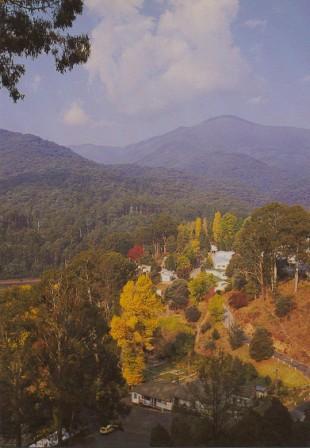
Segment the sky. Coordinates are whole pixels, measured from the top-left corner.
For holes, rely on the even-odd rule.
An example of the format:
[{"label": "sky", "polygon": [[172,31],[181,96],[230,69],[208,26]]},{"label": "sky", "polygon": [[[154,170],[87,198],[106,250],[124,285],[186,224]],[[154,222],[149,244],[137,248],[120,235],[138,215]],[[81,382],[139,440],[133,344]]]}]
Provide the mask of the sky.
[{"label": "sky", "polygon": [[92,49],[90,58],[86,65],[75,68],[72,72],[62,75],[55,71],[52,58],[45,56],[26,62],[27,72],[19,86],[26,96],[24,100],[14,104],[5,90],[0,90],[0,128],[34,134],[65,145],[88,143],[107,145],[124,145],[162,134],[180,126],[191,126],[214,116],[230,114],[263,124],[296,126],[310,128],[310,0],[86,0],[84,12],[75,25],[73,32],[86,32],[90,35]]}]

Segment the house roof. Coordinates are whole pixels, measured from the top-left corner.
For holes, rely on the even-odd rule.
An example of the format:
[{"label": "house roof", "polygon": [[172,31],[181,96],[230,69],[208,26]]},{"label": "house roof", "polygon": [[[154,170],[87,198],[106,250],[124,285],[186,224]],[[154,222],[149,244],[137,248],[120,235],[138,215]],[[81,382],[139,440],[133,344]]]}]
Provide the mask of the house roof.
[{"label": "house roof", "polygon": [[234,252],[232,251],[217,251],[213,256],[213,261],[214,265],[225,265],[229,263],[230,261],[230,260],[234,254]]},{"label": "house roof", "polygon": [[196,392],[198,385],[196,380],[195,382],[183,383],[161,382],[153,382],[143,383],[135,387],[132,391],[142,395],[167,401],[172,401],[177,398],[183,400],[190,401],[195,399]]},{"label": "house roof", "polygon": [[261,392],[265,392],[267,391],[267,387],[259,385],[256,385],[256,391]]}]

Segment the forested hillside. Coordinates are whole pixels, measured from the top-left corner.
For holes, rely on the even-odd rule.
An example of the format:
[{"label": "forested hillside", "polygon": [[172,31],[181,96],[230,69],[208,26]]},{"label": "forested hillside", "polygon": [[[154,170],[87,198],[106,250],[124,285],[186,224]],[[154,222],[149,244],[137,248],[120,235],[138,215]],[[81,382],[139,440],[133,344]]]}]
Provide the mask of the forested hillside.
[{"label": "forested hillside", "polygon": [[211,216],[217,208],[225,211],[230,210],[242,215],[248,212],[249,208],[262,199],[255,196],[255,192],[245,190],[241,191],[238,185],[229,189],[219,182],[194,183],[191,177],[180,172],[132,166],[104,167],[86,160],[75,154],[69,149],[30,135],[0,131],[0,277],[5,278],[39,275],[46,268],[59,265],[90,245],[102,243],[104,236],[113,231],[131,231],[151,220],[156,213],[167,212],[178,220],[192,218],[199,215]]},{"label": "forested hillside", "polygon": [[253,188],[258,195],[266,195],[267,201],[276,200],[292,203],[310,204],[310,186],[309,182],[310,158],[310,130],[290,127],[270,126],[265,126],[254,123],[232,116],[221,116],[203,122],[195,126],[178,128],[163,135],[121,148],[103,147],[88,145],[72,148],[83,156],[101,163],[134,163],[140,166],[171,168],[181,170],[198,178],[220,181],[227,186],[237,182],[246,189]]}]

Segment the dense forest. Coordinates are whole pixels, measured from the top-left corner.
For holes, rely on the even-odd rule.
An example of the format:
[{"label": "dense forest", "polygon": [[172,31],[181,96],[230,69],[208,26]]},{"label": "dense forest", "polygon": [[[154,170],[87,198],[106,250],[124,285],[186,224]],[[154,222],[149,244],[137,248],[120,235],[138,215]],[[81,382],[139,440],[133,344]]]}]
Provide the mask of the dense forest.
[{"label": "dense forest", "polygon": [[[151,446],[180,446],[206,446],[256,446],[258,441],[264,446],[302,446],[308,443],[310,431],[309,421],[294,422],[286,406],[290,391],[277,376],[273,378],[256,370],[255,365],[270,359],[275,351],[275,341],[267,329],[258,326],[249,345],[250,358],[245,363],[235,350],[246,346],[245,332],[236,325],[228,329],[223,324],[227,304],[233,309],[246,308],[250,302],[265,308],[267,295],[271,295],[278,317],[288,319],[292,311],[285,297],[279,295],[278,287],[280,271],[275,270],[274,262],[298,252],[297,263],[308,263],[308,237],[310,230],[310,214],[300,207],[271,204],[254,211],[246,220],[239,220],[235,214],[216,212],[212,220],[199,217],[179,224],[170,216],[160,213],[148,224],[138,227],[134,233],[114,232],[104,239],[101,249],[83,251],[68,261],[64,267],[44,273],[38,285],[0,290],[0,442],[13,443],[18,447],[47,433],[55,433],[61,446],[64,430],[70,433],[98,431],[98,426],[124,417],[130,410],[121,399],[128,395],[129,387],[134,387],[148,380],[153,365],[171,367],[176,365],[189,375],[195,375],[199,390],[192,389],[192,394],[198,393],[202,409],[174,407],[170,430],[156,426],[150,429]],[[211,241],[223,249],[235,248],[236,253],[228,269],[230,278],[225,294],[214,290],[218,282],[212,273]],[[163,261],[166,268],[176,270],[178,279],[168,283],[161,294],[156,293],[162,284],[159,273]],[[263,397],[255,397],[246,407],[236,398],[241,397],[259,384],[266,392]],[[141,274],[141,263],[150,263],[150,275]],[[198,267],[200,271],[194,278],[189,274]]]},{"label": "dense forest", "polygon": [[212,217],[216,210],[236,212],[240,217],[246,215],[253,204],[260,202],[263,198],[255,198],[254,192],[244,190],[242,195],[239,188],[220,186],[213,182],[198,183],[184,173],[156,168],[144,168],[133,166],[104,167],[85,160],[68,149],[32,136],[0,131],[0,278],[36,276],[42,273],[45,268],[59,266],[85,248],[103,244],[104,238],[115,232],[131,232],[152,222],[158,214],[162,213],[171,215],[178,222],[200,216]]}]

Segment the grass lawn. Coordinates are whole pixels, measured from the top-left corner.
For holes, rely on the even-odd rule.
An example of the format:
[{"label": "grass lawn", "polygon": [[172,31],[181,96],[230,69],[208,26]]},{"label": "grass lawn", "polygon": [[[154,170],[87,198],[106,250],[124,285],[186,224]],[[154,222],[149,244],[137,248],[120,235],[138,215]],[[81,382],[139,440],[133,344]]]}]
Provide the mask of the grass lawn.
[{"label": "grass lawn", "polygon": [[264,376],[268,376],[272,379],[279,379],[288,387],[300,387],[308,385],[310,386],[310,379],[306,377],[300,372],[289,366],[284,364],[277,360],[273,359],[257,362],[250,358],[249,351],[249,347],[246,345],[232,352],[232,354],[238,357],[245,362],[249,362],[253,364],[257,370],[260,375]]}]

